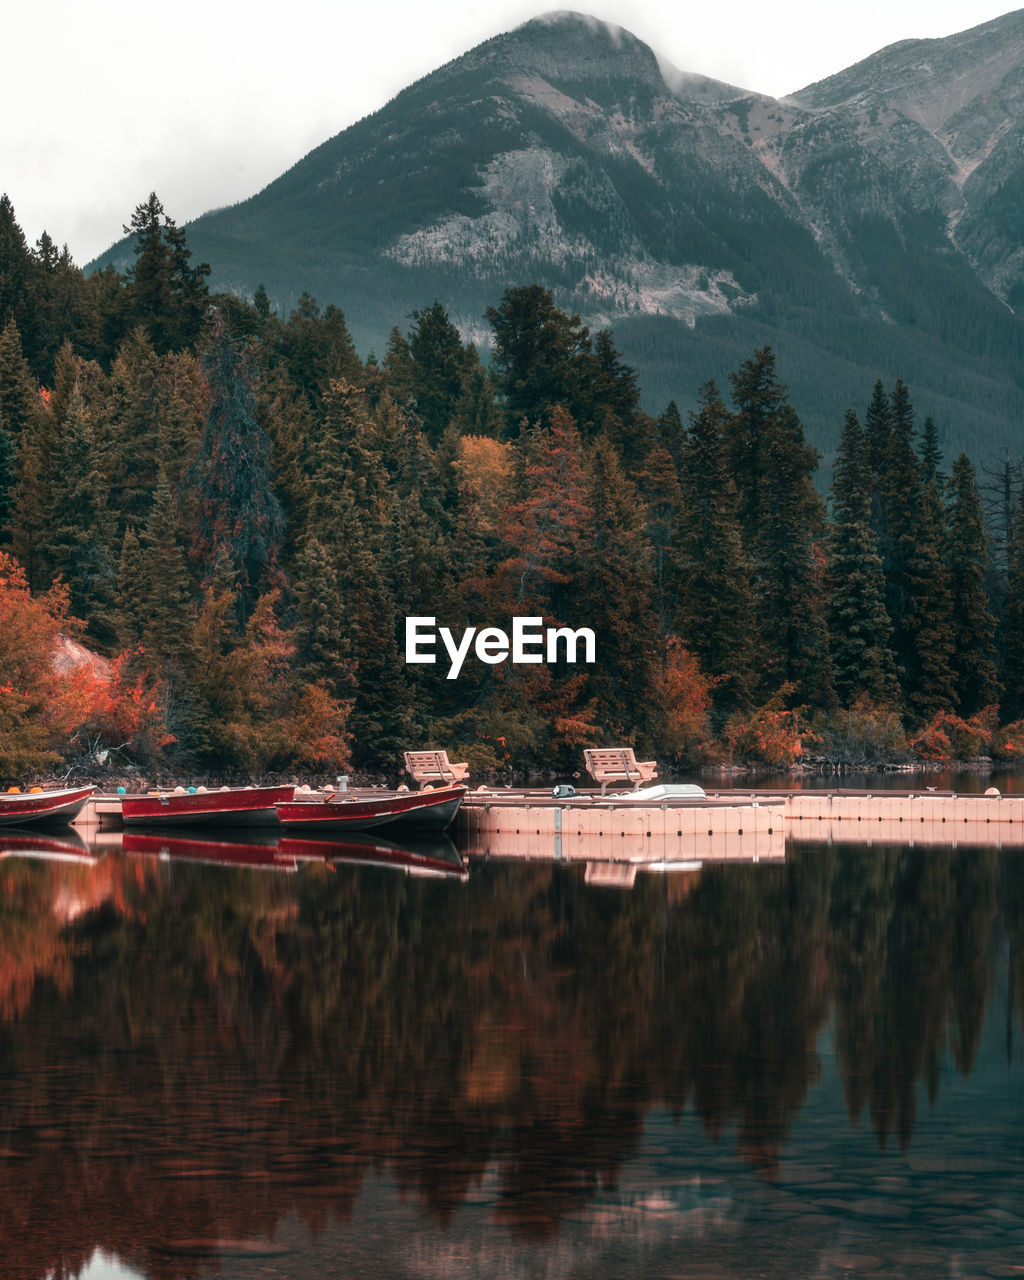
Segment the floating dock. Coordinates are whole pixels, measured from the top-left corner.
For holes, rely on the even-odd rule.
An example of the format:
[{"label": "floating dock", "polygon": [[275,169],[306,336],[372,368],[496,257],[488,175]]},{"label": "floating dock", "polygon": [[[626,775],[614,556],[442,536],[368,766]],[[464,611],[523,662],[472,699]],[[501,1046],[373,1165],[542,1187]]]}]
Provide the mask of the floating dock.
[{"label": "floating dock", "polygon": [[456,819],[457,838],[475,854],[500,858],[544,859],[655,865],[665,869],[714,861],[755,861],[785,857],[785,799],[770,795],[753,798],[724,796],[676,795],[672,787],[653,787],[636,792],[608,795],[593,791],[566,797],[538,791],[526,792],[478,790],[465,798]]},{"label": "floating dock", "polygon": [[676,797],[669,787],[603,796],[596,790],[561,799],[548,793],[479,790],[467,796],[457,818],[457,834],[475,851],[498,857],[545,858],[650,864],[771,859],[784,857],[786,841],[879,844],[1024,847],[1024,795],[968,794],[942,791],[792,790],[711,790],[703,797]]},{"label": "floating dock", "polygon": [[[550,791],[477,789],[466,795],[450,834],[469,856],[585,862],[604,880],[619,874],[609,868],[633,865],[653,870],[683,869],[712,862],[783,860],[787,843],[900,844],[922,846],[1024,848],[1024,794],[968,794],[927,789],[908,791],[837,789],[762,790],[730,788],[701,794],[697,788],[668,785],[602,795],[597,789],[559,796]],[[119,797],[95,795],[76,820],[76,827],[105,829],[115,824],[120,812]],[[610,869],[597,872],[598,863]]]}]

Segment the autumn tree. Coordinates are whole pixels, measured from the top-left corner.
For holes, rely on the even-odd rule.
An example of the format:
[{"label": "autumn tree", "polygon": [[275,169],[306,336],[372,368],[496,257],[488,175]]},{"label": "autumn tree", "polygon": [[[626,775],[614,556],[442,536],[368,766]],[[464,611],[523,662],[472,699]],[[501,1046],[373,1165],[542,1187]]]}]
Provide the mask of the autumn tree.
[{"label": "autumn tree", "polygon": [[68,624],[68,590],[61,584],[36,597],[31,593],[25,573],[15,558],[0,550],[0,775],[18,776],[56,762],[62,733],[70,727],[64,717],[66,709],[61,700],[61,681],[54,668],[54,657],[61,632]]}]

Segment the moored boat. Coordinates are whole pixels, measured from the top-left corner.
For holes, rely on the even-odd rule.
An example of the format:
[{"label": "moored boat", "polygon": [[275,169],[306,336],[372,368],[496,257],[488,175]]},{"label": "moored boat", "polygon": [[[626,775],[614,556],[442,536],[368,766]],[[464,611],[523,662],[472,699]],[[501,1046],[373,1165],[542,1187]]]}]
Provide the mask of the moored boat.
[{"label": "moored boat", "polygon": [[0,825],[10,825],[21,826],[40,823],[70,823],[78,814],[95,791],[94,786],[76,788],[56,789],[36,789],[24,792],[17,790],[0,793]]},{"label": "moored boat", "polygon": [[241,827],[260,826],[276,826],[277,819],[276,805],[293,800],[295,787],[283,786],[184,790],[136,795],[122,795],[121,800],[121,816],[125,825],[167,826],[174,825],[198,827],[211,825]]},{"label": "moored boat", "polygon": [[379,829],[442,832],[451,825],[468,790],[465,786],[456,785],[414,792],[405,791],[336,793],[305,799],[292,799],[277,804],[277,815],[283,827],[322,831],[363,831]]}]

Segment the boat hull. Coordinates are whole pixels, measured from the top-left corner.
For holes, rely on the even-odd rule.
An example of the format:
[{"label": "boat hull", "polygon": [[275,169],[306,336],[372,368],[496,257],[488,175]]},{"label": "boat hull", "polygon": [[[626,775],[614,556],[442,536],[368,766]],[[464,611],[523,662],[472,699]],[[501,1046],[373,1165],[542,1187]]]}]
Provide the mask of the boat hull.
[{"label": "boat hull", "polygon": [[95,791],[95,787],[88,787],[13,794],[7,793],[0,794],[0,826],[19,826],[42,824],[69,824],[78,814]]},{"label": "boat hull", "polygon": [[205,827],[212,826],[248,827],[277,826],[276,805],[291,800],[294,794],[294,786],[260,788],[243,788],[191,793],[167,793],[139,796],[123,796],[121,803],[122,822],[127,826],[161,826]]},{"label": "boat hull", "polygon": [[285,802],[277,805],[278,820],[284,828],[329,832],[377,830],[443,832],[451,825],[466,793],[466,787],[454,786],[425,792],[391,792],[380,795],[331,796],[326,799]]}]

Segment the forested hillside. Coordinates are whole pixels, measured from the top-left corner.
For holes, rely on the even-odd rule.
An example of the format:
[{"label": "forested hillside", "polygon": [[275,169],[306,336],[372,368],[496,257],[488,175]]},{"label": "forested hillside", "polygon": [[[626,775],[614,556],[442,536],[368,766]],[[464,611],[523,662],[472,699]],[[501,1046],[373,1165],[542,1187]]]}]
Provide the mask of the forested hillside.
[{"label": "forested hillside", "polygon": [[[350,769],[395,778],[403,749],[443,745],[483,771],[579,770],[583,746],[628,742],[669,769],[737,759],[785,765],[800,755],[850,762],[902,754],[933,758],[982,750],[1012,759],[1024,746],[1024,535],[1018,461],[980,477],[969,457],[942,458],[937,424],[916,419],[910,386],[868,382],[837,428],[842,439],[827,504],[814,484],[819,461],[765,345],[744,354],[722,385],[700,378],[692,414],[642,412],[639,381],[607,329],[593,332],[538,284],[504,289],[485,314],[494,355],[486,365],[436,300],[398,317],[379,359],[359,358],[341,310],[306,297],[282,319],[259,288],[252,302],[208,292],[209,266],[193,262],[184,234],[152,196],[131,216],[132,267],[85,274],[46,238],[28,248],[6,196],[0,203],[0,774],[113,766],[233,774]],[[466,662],[456,680],[445,666],[406,663],[405,619],[430,616],[456,634],[526,616],[596,633],[596,662]],[[106,662],[62,669],[52,661],[59,636],[75,635]]]}]

